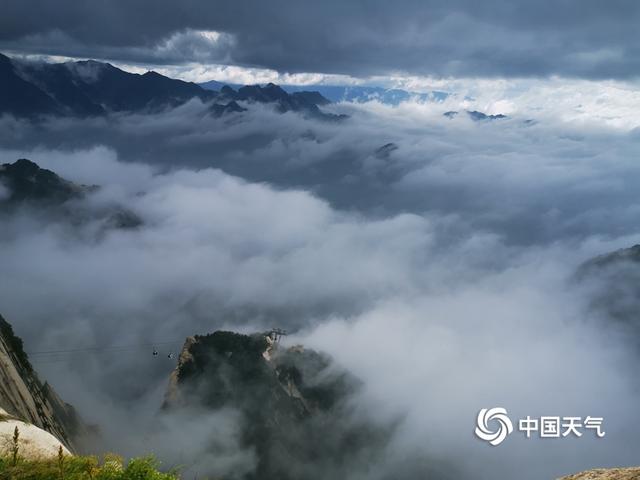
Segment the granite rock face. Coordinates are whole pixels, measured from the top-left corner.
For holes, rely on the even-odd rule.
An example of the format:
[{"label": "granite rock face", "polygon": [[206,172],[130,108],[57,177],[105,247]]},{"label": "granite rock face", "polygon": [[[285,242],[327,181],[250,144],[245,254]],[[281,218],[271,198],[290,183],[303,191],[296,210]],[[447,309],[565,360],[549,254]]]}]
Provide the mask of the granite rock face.
[{"label": "granite rock face", "polygon": [[62,400],[48,383],[42,383],[31,365],[23,348],[21,339],[15,335],[10,324],[0,316],[0,408],[4,411],[2,415],[5,421],[19,421],[31,424],[47,432],[57,439],[67,448],[71,451],[77,450],[77,440],[88,432],[81,419],[73,407]]}]

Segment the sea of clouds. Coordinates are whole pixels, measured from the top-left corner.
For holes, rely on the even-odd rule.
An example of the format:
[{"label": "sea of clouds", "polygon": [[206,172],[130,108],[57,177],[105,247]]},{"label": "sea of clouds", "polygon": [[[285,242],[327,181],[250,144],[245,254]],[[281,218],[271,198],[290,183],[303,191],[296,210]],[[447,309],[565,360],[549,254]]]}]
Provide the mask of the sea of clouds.
[{"label": "sea of clouds", "polygon": [[[80,202],[97,210],[117,205],[135,213],[144,223],[136,229],[104,229],[100,219],[70,222],[24,208],[0,218],[0,309],[32,351],[172,342],[154,359],[150,349],[43,357],[36,367],[86,419],[99,425],[111,445],[137,454],[160,405],[172,364],[164,353],[179,350],[183,337],[223,328],[249,332],[280,325],[294,333],[288,341],[325,351],[365,383],[355,402],[374,421],[398,422],[378,472],[383,479],[387,468],[419,472],[421,462],[442,462],[442,477],[469,478],[551,478],[590,467],[631,464],[637,461],[638,415],[637,349],[619,325],[591,306],[589,289],[575,279],[576,268],[592,257],[639,242],[640,134],[622,101],[578,114],[584,103],[533,112],[530,90],[501,98],[496,95],[483,102],[459,94],[440,104],[409,102],[393,107],[374,103],[330,107],[351,116],[344,123],[318,122],[256,106],[245,114],[212,119],[198,100],[157,115],[120,115],[88,120],[50,119],[35,123],[4,117],[0,120],[0,164],[26,157],[74,182],[102,187]],[[526,439],[516,432],[498,447],[491,448],[472,435],[479,408],[505,406],[514,417],[549,415],[605,416],[606,438]],[[220,475],[251,464],[251,452],[238,451],[232,414],[180,421],[200,440],[204,424],[230,440],[208,461]],[[481,105],[488,111],[510,104],[509,118],[474,123],[463,111]],[[165,456],[176,439],[170,425],[145,446]],[[450,109],[461,112],[453,120],[441,115]],[[586,99],[593,84],[581,90]]]}]

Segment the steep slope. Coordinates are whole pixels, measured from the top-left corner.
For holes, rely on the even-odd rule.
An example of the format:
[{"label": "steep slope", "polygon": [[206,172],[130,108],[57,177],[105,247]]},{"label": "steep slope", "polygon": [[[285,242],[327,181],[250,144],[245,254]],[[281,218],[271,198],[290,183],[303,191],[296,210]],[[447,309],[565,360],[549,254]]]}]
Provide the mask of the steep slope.
[{"label": "steep slope", "polygon": [[199,98],[204,101],[213,99],[215,95],[193,83],[172,79],[151,71],[144,74],[128,73],[109,64],[90,60],[86,61],[59,63],[42,63],[20,62],[3,57],[14,65],[14,69],[24,81],[30,82],[56,102],[58,111],[79,116],[99,115],[109,112],[129,112],[152,111],[181,104],[193,98]]},{"label": "steep slope", "polygon": [[71,450],[75,450],[77,446],[76,441],[87,433],[86,427],[72,406],[63,402],[49,384],[41,382],[29,361],[27,356],[23,349],[22,340],[15,335],[11,326],[4,318],[0,316],[0,406],[8,415],[17,419],[34,425],[53,435]]},{"label": "steep slope", "polygon": [[0,113],[6,112],[17,116],[28,117],[43,114],[52,114],[59,113],[59,107],[53,99],[40,89],[19,76],[11,60],[0,53]]},{"label": "steep slope", "polygon": [[[113,111],[125,111],[132,112],[146,110],[159,110],[163,108],[176,106],[196,97],[204,101],[212,100],[215,96],[193,83],[169,78],[152,71],[147,72],[141,75],[123,71],[109,64],[88,61],[73,63],[67,67],[76,73],[75,78],[82,79],[80,87],[84,93],[107,109]],[[88,76],[84,73],[88,70],[95,72]]]},{"label": "steep slope", "polygon": [[172,375],[163,410],[167,413],[191,410],[232,408],[240,412],[243,418],[242,435],[243,446],[254,449],[258,459],[256,471],[242,478],[268,480],[346,478],[360,466],[373,463],[388,438],[388,430],[368,424],[350,408],[348,400],[359,388],[359,382],[347,373],[335,368],[327,356],[299,347],[281,348],[270,334],[243,335],[231,332],[218,331],[210,335],[187,338],[178,365]]},{"label": "steep slope", "polygon": [[83,116],[105,114],[105,108],[90,97],[84,90],[85,76],[75,74],[76,69],[70,67],[72,63],[62,63],[58,64],[15,62],[16,69],[22,78],[36,86],[56,102],[58,110],[62,113]]}]

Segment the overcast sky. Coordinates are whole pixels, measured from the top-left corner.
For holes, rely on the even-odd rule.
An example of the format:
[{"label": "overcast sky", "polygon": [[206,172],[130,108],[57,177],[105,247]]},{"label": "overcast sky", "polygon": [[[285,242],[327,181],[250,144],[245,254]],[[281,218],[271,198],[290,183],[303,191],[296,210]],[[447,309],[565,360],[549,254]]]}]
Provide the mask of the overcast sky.
[{"label": "overcast sky", "polygon": [[100,1],[81,3],[69,0],[6,0],[0,20],[0,49],[17,53],[101,58],[124,63],[157,65],[216,64],[263,68],[292,73],[312,72],[366,77],[376,75],[416,75],[470,77],[536,77],[557,76],[596,79],[636,79],[640,72],[640,49],[636,27],[640,24],[640,3],[633,0],[540,0],[536,1],[504,0],[473,1],[407,0],[392,2],[379,0],[327,1],[289,0],[226,2],[219,0],[132,0],[125,2]]}]

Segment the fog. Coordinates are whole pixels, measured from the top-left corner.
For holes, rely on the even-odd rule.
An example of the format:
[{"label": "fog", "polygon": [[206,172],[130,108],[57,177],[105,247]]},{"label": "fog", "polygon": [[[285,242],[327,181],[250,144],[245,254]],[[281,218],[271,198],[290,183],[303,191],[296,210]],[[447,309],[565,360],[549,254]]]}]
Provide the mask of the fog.
[{"label": "fog", "polygon": [[[166,429],[149,431],[174,364],[165,353],[178,350],[185,336],[222,329],[251,332],[279,325],[295,333],[288,341],[325,351],[364,382],[355,403],[374,422],[397,422],[379,471],[416,467],[432,458],[460,478],[551,478],[591,467],[637,463],[637,348],[621,326],[591,306],[591,290],[573,278],[577,266],[596,255],[638,243],[637,230],[640,138],[634,129],[570,121],[553,111],[534,116],[515,113],[505,120],[473,122],[464,112],[469,100],[457,97],[442,103],[407,103],[394,108],[374,103],[331,107],[351,117],[340,123],[317,122],[255,106],[249,113],[215,119],[205,115],[203,105],[195,101],[156,116],[126,115],[81,121],[56,119],[30,123],[7,117],[0,118],[0,163],[26,157],[69,180],[102,187],[77,203],[90,211],[118,205],[134,212],[144,223],[135,229],[105,229],[99,218],[78,223],[51,218],[27,206],[0,218],[1,311],[32,352],[100,345],[162,344],[160,358],[152,358],[150,349],[43,357],[36,367],[87,420],[100,426],[109,445],[136,455],[142,442],[169,462],[180,462],[171,446],[190,444],[180,436],[191,430],[194,449],[204,431],[214,430],[227,440],[209,451],[215,474],[226,474],[251,465],[253,452],[238,450],[233,415],[209,413],[203,421],[168,419]],[[604,416],[605,438],[526,439],[517,430],[500,447],[491,447],[472,436],[479,408],[505,406],[514,420],[529,415]],[[441,115],[450,109],[462,112],[452,120]],[[377,150],[391,141],[398,149]],[[179,422],[184,431],[177,433],[171,421]]]}]

